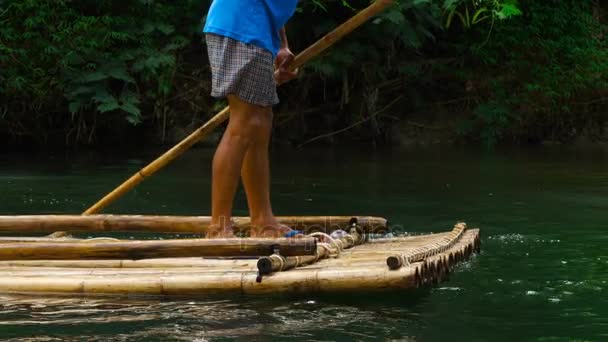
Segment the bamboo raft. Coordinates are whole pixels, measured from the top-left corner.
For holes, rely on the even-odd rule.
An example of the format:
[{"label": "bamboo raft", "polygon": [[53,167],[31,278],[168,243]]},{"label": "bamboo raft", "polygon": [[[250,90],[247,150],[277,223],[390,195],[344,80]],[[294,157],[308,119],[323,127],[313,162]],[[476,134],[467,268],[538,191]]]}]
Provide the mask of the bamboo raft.
[{"label": "bamboo raft", "polygon": [[[0,234],[30,235],[0,237],[0,293],[87,295],[197,295],[213,293],[236,293],[255,294],[285,292],[359,291],[414,288],[435,283],[445,279],[455,266],[480,248],[478,229],[467,229],[465,223],[458,223],[450,232],[397,238],[374,238],[388,230],[386,219],[374,217],[281,217],[280,222],[306,233],[306,237],[291,239],[265,239],[253,238],[213,239],[209,217],[130,216],[94,215],[141,182],[155,173],[203,138],[228,118],[230,111],[228,106],[170,150],[136,173],[84,212],[84,216],[0,216]],[[377,0],[295,57],[289,68],[296,69],[393,4],[393,0]],[[93,234],[134,233],[195,235],[185,239],[149,240],[121,240],[111,237],[80,239],[70,234]],[[249,218],[234,218],[236,233],[245,233],[251,228]]]},{"label": "bamboo raft", "polygon": [[[451,232],[392,238],[376,238],[387,229],[387,221],[381,218],[369,217],[282,217],[281,222],[292,224],[305,231],[307,237],[291,239],[260,239],[248,238],[214,239],[121,240],[105,237],[80,239],[70,236],[58,236],[0,237],[0,293],[86,295],[199,295],[215,293],[237,293],[252,294],[305,292],[360,291],[415,288],[443,281],[457,264],[465,260],[480,248],[479,229],[468,229],[464,223],[457,223]],[[0,233],[47,233],[59,230],[70,233],[84,232],[88,233],[137,232],[205,234],[209,221],[207,217],[164,217],[95,215],[88,216],[0,216]],[[235,218],[237,229],[245,231],[249,223],[248,218]]]}]

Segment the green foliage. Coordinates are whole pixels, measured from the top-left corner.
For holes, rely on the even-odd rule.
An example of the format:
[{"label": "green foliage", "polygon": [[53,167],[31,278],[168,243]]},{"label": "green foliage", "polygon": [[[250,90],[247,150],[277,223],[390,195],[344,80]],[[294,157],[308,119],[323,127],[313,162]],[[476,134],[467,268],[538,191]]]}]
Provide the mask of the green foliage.
[{"label": "green foliage", "polygon": [[504,137],[511,122],[511,111],[502,101],[490,101],[482,103],[476,107],[473,113],[473,117],[469,120],[461,122],[459,128],[459,134],[466,135],[473,133],[477,134],[487,148],[491,148]]},{"label": "green foliage", "polygon": [[[414,54],[423,47],[425,43],[436,38],[434,33],[441,28],[440,20],[441,8],[436,1],[426,0],[400,1],[359,29],[318,58],[307,64],[305,72],[300,76],[298,94],[306,94],[317,103],[321,103],[319,110],[298,116],[288,113],[286,118],[279,117],[279,121],[306,121],[303,140],[307,136],[345,127],[357,122],[367,122],[363,125],[359,125],[356,131],[365,134],[373,140],[387,132],[390,122],[377,115],[381,107],[394,94],[384,91],[382,84],[392,79],[405,77],[417,72],[410,67],[407,55]],[[346,4],[334,1],[302,2],[300,6],[300,14],[296,16],[290,25],[291,38],[296,51],[303,48],[354,15],[353,9],[362,9],[370,4],[368,0],[351,0]],[[285,132],[290,132],[288,139],[292,139],[294,135],[290,125],[285,125]],[[336,102],[341,110],[337,113],[334,109]],[[289,85],[286,94],[289,102]],[[331,110],[333,115],[327,115],[327,110]],[[300,126],[296,131],[302,131]]]},{"label": "green foliage", "polygon": [[[505,141],[569,140],[592,127],[603,126],[608,85],[608,51],[604,37],[606,29],[593,14],[593,0],[401,0],[302,69],[300,80],[280,89],[282,102],[276,114],[278,136],[297,142],[346,127],[352,138],[376,142],[387,138],[403,123],[411,120],[432,121],[457,121],[455,135],[490,146]],[[143,127],[147,139],[164,141],[172,128],[189,129],[224,105],[209,98],[209,73],[204,45],[200,43],[202,18],[210,0],[133,0],[125,3],[112,0],[0,0],[0,139],[11,135],[14,141],[37,139],[38,143],[65,138],[68,144],[94,142],[108,131],[113,136],[124,131],[123,139]],[[287,27],[293,52],[300,51],[368,5],[370,0],[314,0],[300,2],[297,14]]]},{"label": "green foliage", "polygon": [[518,0],[444,0],[443,6],[445,10],[445,20],[444,27],[449,29],[455,16],[459,19],[464,29],[469,31],[475,25],[487,20],[490,20],[493,24],[496,19],[501,20],[507,19],[511,17],[521,15],[522,13],[518,5]]},{"label": "green foliage", "polygon": [[133,123],[139,123],[143,119],[140,104],[144,99],[168,95],[171,87],[171,75],[176,67],[178,52],[189,44],[199,26],[197,18],[201,8],[197,1],[184,0],[167,3],[150,0],[132,1],[124,5],[114,1],[98,1],[36,0],[16,1],[8,0],[0,3],[0,65],[0,94],[11,102],[28,104],[23,110],[30,113],[38,111],[71,113],[70,122],[79,122],[78,114],[88,118],[97,114],[113,114],[112,119],[118,115]]},{"label": "green foliage", "polygon": [[[315,60],[311,63],[311,68],[323,76],[337,78],[341,78],[344,72],[352,68],[359,68],[362,60],[367,65],[374,65],[372,72],[387,73],[387,68],[377,67],[386,64],[386,60],[396,56],[402,50],[420,48],[427,39],[434,39],[433,30],[437,29],[440,25],[437,19],[441,10],[432,0],[414,0],[412,1],[399,1],[374,20],[366,29],[358,30],[336,48],[329,51],[323,58]],[[343,1],[339,4],[333,4],[327,0],[324,4],[317,1],[317,6],[330,13],[344,13],[339,18],[334,15],[322,17],[312,26],[319,29],[314,34],[318,38],[354,14],[351,10],[345,11],[339,7],[350,9],[354,6],[361,8],[367,5],[367,1],[351,1],[347,4]],[[305,22],[309,22],[311,18],[307,17]]]},{"label": "green foliage", "polygon": [[[477,116],[475,120],[482,126],[492,130],[497,127],[500,132],[509,131],[513,138],[537,141],[546,139],[568,141],[592,126],[602,125],[600,110],[584,104],[592,103],[608,90],[608,50],[605,41],[601,39],[601,25],[592,15],[592,1],[531,1],[522,2],[525,16],[514,18],[510,24],[496,27],[493,39],[483,46],[478,43],[471,45],[471,62],[479,65],[479,70],[485,70],[484,79],[476,82],[487,85],[478,90],[488,102],[481,102],[474,113],[488,112],[488,104],[498,104],[514,117],[510,120],[487,121]],[[470,79],[479,79],[481,75],[467,75]],[[497,140],[484,135],[483,140]]]}]

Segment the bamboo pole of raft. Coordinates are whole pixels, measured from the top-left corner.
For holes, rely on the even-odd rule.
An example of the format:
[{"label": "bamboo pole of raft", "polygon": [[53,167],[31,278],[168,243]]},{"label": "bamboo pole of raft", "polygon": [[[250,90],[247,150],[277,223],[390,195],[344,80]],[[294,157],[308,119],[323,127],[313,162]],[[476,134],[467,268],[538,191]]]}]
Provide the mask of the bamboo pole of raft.
[{"label": "bamboo pole of raft", "polygon": [[0,261],[0,267],[19,269],[40,269],[43,267],[79,269],[77,268],[88,269],[128,269],[132,268],[139,269],[174,269],[181,268],[188,269],[210,267],[215,267],[227,269],[234,267],[248,266],[255,270],[257,259],[209,259],[188,257],[190,258],[141,259],[143,260],[125,260],[123,259],[105,260],[18,260]]},{"label": "bamboo pole of raft", "polygon": [[[84,216],[98,213],[106,207],[138,184],[146,178],[149,177],[161,169],[174,159],[182,154],[199,141],[206,137],[209,133],[229,118],[229,107],[226,107],[201,127],[153,162],[139,171],[118,187],[84,212]],[[363,10],[296,56],[293,62],[290,66],[290,70],[295,70],[330,47],[345,36],[360,26],[372,17],[380,13],[393,3],[393,0],[378,0]]]},{"label": "bamboo pole of raft", "polygon": [[259,256],[270,255],[279,251],[283,255],[290,256],[315,254],[316,248],[316,239],[311,238],[271,239],[259,239],[251,238],[243,239],[234,238],[230,239],[205,239],[155,240],[100,242],[77,242],[63,241],[47,243],[43,242],[29,242],[0,244],[0,260],[61,260],[84,259],[129,259],[133,260],[151,258],[196,257]]},{"label": "bamboo pole of raft", "polygon": [[[258,265],[259,259],[207,259],[203,258],[178,258],[156,259],[128,260],[50,260],[18,260],[0,261],[0,274],[5,270],[17,270],[72,269],[94,270],[99,269],[107,269],[111,272],[118,272],[125,269],[172,270],[184,269],[187,272],[192,272],[208,269],[223,270],[248,269],[254,271],[259,271]],[[372,264],[385,267],[385,262],[384,258],[376,256],[367,258],[352,258],[323,259],[314,264],[304,263],[295,267],[307,265],[310,267],[326,267],[329,265],[323,262],[330,262],[332,266],[357,266]],[[308,256],[299,256],[300,259]],[[288,259],[293,257],[285,257]]]},{"label": "bamboo pole of raft", "polygon": [[[50,233],[58,231],[87,233],[100,232],[130,232],[201,234],[207,232],[211,222],[211,217],[205,216],[153,216],[131,215],[33,215],[31,216],[0,216],[0,233]],[[387,220],[379,217],[361,216],[283,216],[277,218],[281,224],[285,224],[295,229],[306,231],[318,231],[329,232],[339,229],[347,229],[354,224],[364,232],[375,232],[387,230]],[[251,221],[249,217],[233,217],[235,231],[249,229]]]}]

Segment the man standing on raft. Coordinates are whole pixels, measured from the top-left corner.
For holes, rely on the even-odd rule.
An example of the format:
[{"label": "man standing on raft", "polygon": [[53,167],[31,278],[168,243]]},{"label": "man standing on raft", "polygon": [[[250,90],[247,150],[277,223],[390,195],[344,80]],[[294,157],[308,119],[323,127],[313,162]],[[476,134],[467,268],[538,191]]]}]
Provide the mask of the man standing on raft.
[{"label": "man standing on raft", "polygon": [[287,69],[295,57],[289,49],[284,26],[295,11],[298,0],[213,0],[204,29],[212,74],[212,97],[227,98],[230,108],[229,123],[215,153],[212,168],[212,226],[218,236],[234,237],[231,220],[233,202],[240,176],[246,192],[252,226],[251,237],[260,237],[271,232],[273,237],[282,236],[291,237],[299,232],[280,224],[274,216],[270,201],[270,177],[268,152],[272,123],[272,106],[279,102],[275,86],[295,78],[298,74]]}]

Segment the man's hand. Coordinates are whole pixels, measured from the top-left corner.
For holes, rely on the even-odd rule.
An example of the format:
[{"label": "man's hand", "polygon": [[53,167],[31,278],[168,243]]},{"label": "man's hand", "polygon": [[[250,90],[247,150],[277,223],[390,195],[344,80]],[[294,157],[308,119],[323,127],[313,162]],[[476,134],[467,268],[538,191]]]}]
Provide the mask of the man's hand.
[{"label": "man's hand", "polygon": [[293,53],[286,47],[279,49],[274,63],[275,67],[274,75],[276,82],[280,85],[290,81],[296,78],[298,74],[298,70],[290,71],[289,66],[293,61],[295,57]]}]

